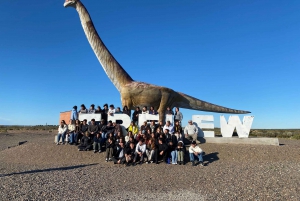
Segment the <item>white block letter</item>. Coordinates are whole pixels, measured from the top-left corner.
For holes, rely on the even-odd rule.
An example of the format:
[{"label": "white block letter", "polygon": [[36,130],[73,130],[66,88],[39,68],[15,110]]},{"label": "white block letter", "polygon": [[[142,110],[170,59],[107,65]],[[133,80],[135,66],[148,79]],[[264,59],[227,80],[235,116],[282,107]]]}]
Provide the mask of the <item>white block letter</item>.
[{"label": "white block letter", "polygon": [[[202,131],[202,129],[214,129],[214,122],[213,124],[214,119],[213,115],[194,115],[192,116],[192,120],[198,127],[198,137],[214,137],[215,135],[214,131]],[[203,121],[208,121],[206,122],[201,122]]]},{"label": "white block letter", "polygon": [[225,117],[222,114],[220,117],[220,121],[221,133],[223,137],[232,137],[232,135],[235,127],[239,138],[248,138],[252,124],[254,117],[255,116],[244,116],[243,120],[243,124],[240,120],[238,116],[230,116],[227,124]]}]

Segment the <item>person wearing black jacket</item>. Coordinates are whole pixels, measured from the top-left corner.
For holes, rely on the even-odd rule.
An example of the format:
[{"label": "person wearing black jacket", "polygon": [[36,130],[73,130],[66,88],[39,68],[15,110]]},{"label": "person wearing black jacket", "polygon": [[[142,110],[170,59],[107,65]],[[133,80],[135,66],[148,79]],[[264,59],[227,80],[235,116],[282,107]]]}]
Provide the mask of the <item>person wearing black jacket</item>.
[{"label": "person wearing black jacket", "polygon": [[172,160],[172,164],[177,164],[177,157],[176,153],[177,155],[176,148],[176,144],[175,146],[171,140],[168,144],[168,157],[172,158],[171,159],[170,164]]},{"label": "person wearing black jacket", "polygon": [[104,118],[105,124],[107,124],[108,116],[108,112],[109,108],[108,110],[108,104],[104,104],[103,107],[103,108],[101,115],[103,120]]},{"label": "person wearing black jacket", "polygon": [[125,152],[124,143],[122,140],[120,143],[119,141],[119,146],[117,151],[116,153],[112,159],[112,160],[114,163],[115,164],[124,164],[126,160],[125,156]]},{"label": "person wearing black jacket", "polygon": [[123,114],[127,114],[131,119],[131,110],[129,110],[127,106],[124,106],[123,109]]},{"label": "person wearing black jacket", "polygon": [[112,138],[108,138],[107,142],[106,143],[106,161],[107,163],[109,159],[110,162],[112,159],[113,154],[114,150],[114,145],[115,147],[114,140]]},{"label": "person wearing black jacket", "polygon": [[160,138],[158,141],[158,148],[155,154],[155,163],[158,164],[158,161],[161,157],[163,161],[166,162],[168,147],[163,140],[163,139]]},{"label": "person wearing black jacket", "polygon": [[81,151],[87,151],[91,150],[92,146],[92,140],[88,131],[86,131],[85,135],[82,137],[80,145],[78,146],[78,150]]},{"label": "person wearing black jacket", "polygon": [[134,121],[137,126],[138,124],[138,118],[140,113],[141,115],[141,111],[139,107],[136,107],[136,109],[133,113],[132,117],[132,121]]},{"label": "person wearing black jacket", "polygon": [[105,121],[103,118],[98,126],[98,132],[100,133],[102,141],[102,144],[106,141],[107,137],[107,128],[106,130],[107,124],[106,126]]},{"label": "person wearing black jacket", "polygon": [[79,141],[80,139],[81,141],[81,139],[85,134],[88,130],[88,126],[87,121],[88,120],[84,119],[82,124],[79,129],[77,134],[76,137],[75,142],[77,146]]},{"label": "person wearing black jacket", "polygon": [[125,153],[126,163],[128,167],[129,163],[133,161],[135,154],[135,144],[134,142],[130,142],[130,146],[129,147],[125,149]]},{"label": "person wearing black jacket", "polygon": [[98,150],[99,153],[101,153],[102,149],[101,151],[102,145],[102,141],[100,133],[97,133],[95,137],[94,135],[93,144],[93,149],[95,154]]}]

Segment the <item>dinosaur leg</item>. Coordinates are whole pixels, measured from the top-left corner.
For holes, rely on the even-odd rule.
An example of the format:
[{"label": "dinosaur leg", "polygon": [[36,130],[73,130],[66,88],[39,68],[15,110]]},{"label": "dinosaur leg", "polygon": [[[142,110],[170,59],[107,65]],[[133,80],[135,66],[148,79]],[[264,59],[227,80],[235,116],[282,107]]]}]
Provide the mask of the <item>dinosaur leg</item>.
[{"label": "dinosaur leg", "polygon": [[164,124],[165,122],[165,112],[168,106],[172,108],[172,101],[173,99],[171,95],[169,94],[171,93],[165,93],[164,95],[163,93],[160,104],[158,111],[159,115],[159,119],[161,122],[162,120]]}]

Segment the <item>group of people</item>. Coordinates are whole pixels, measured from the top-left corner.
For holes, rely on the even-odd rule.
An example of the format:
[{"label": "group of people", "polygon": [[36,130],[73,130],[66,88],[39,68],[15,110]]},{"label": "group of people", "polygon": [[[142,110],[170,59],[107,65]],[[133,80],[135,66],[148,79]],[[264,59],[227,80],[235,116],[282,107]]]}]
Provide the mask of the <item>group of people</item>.
[{"label": "group of people", "polygon": [[[202,149],[196,144],[198,129],[190,119],[187,126],[182,130],[181,121],[175,119],[175,124],[173,125],[168,121],[164,124],[160,120],[157,125],[155,121],[151,121],[150,124],[146,121],[142,125],[138,126],[134,120],[134,117],[129,127],[125,130],[121,125],[111,121],[107,121],[103,118],[99,123],[92,119],[89,125],[86,119],[80,122],[76,116],[76,112],[72,112],[71,118],[68,125],[62,120],[58,130],[57,145],[59,145],[61,139],[63,144],[77,145],[79,151],[87,151],[92,150],[96,153],[105,151],[105,162],[113,161],[116,164],[135,165],[144,163],[153,163],[157,164],[161,161],[166,163],[184,165],[188,155],[193,167],[195,164],[196,158],[198,158],[199,164],[203,165]],[[186,142],[191,139],[192,141],[187,154],[186,147]],[[84,109],[84,113],[89,113],[89,111],[81,107],[80,114]],[[74,110],[78,109],[74,105]],[[130,110],[128,110],[128,115],[130,115]],[[109,111],[107,114],[110,115]]]}]

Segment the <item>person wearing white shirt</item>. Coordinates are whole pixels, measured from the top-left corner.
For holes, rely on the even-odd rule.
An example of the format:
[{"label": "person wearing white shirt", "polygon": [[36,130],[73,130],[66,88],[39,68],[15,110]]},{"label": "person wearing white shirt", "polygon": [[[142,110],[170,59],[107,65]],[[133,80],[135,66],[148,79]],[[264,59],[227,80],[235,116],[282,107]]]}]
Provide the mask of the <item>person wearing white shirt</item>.
[{"label": "person wearing white shirt", "polygon": [[190,120],[189,119],[188,124],[189,125],[185,126],[184,133],[186,138],[188,139],[192,138],[193,141],[196,141],[197,140],[198,130],[197,126],[193,124],[192,120]]},{"label": "person wearing white shirt", "polygon": [[65,138],[68,127],[63,119],[61,122],[61,124],[58,129],[57,141],[57,145],[59,145],[60,139],[61,137],[62,139],[62,143],[64,144],[65,142]]},{"label": "person wearing white shirt", "polygon": [[196,141],[192,141],[190,148],[189,146],[189,151],[190,161],[192,162],[192,166],[193,166],[197,165],[195,163],[195,156],[197,156],[199,161],[200,165],[203,166],[203,158],[202,153],[203,155],[203,150],[198,146],[196,145]]},{"label": "person wearing white shirt", "polygon": [[115,109],[113,104],[111,104],[109,108],[108,113],[111,117],[112,116],[115,114]]},{"label": "person wearing white shirt", "polygon": [[142,109],[142,114],[149,114],[149,111],[147,110],[147,106],[144,106]]},{"label": "person wearing white shirt", "polygon": [[144,143],[144,139],[140,139],[137,145],[136,144],[135,156],[133,162],[134,165],[138,156],[139,156],[140,160],[139,164],[142,164],[146,151],[146,144]]},{"label": "person wearing white shirt", "polygon": [[73,145],[75,142],[75,121],[71,119],[70,119],[68,127],[69,143],[69,144]]},{"label": "person wearing white shirt", "polygon": [[172,134],[174,131],[173,127],[170,122],[171,121],[167,121],[163,128],[163,131],[167,129],[168,129],[170,134]]}]

